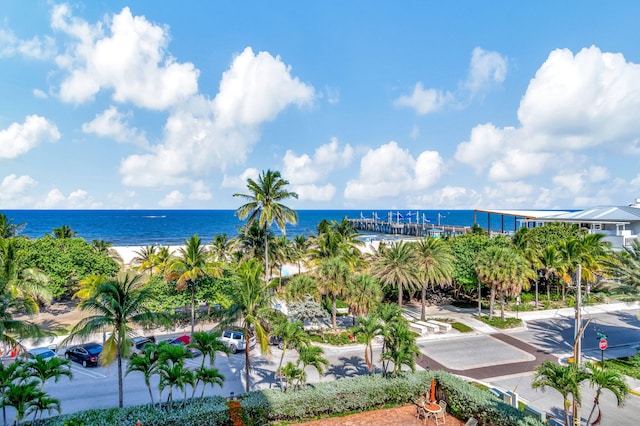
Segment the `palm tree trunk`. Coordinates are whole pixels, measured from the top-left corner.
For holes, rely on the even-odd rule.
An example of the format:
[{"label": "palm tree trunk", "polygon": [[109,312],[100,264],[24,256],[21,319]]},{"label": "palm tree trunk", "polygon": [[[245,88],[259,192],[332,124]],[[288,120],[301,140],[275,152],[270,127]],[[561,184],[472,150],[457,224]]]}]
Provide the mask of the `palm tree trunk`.
[{"label": "palm tree trunk", "polygon": [[424,283],[426,284],[422,287],[421,296],[421,321],[425,321],[426,319],[426,287],[427,283]]},{"label": "palm tree trunk", "polygon": [[154,403],[155,405],[154,400],[153,393],[149,382],[147,382],[147,385],[151,401],[153,407]]},{"label": "palm tree trunk", "polygon": [[118,341],[118,346],[116,349],[117,364],[118,374],[118,388],[119,404],[119,408],[123,408],[123,386],[122,363],[122,358],[120,350],[120,345]]},{"label": "palm tree trunk", "polygon": [[504,291],[501,291],[500,294],[501,315],[501,320],[504,321],[505,319],[505,314],[504,316],[505,308],[505,298]]},{"label": "palm tree trunk", "polygon": [[402,283],[398,283],[398,304],[401,308],[402,305],[403,297],[403,285]]},{"label": "palm tree trunk", "polygon": [[246,392],[250,392],[250,360],[249,353],[250,349],[248,344],[249,340],[248,332],[249,331],[245,330],[245,365],[246,379],[246,383],[245,388]]},{"label": "palm tree trunk", "polygon": [[332,314],[333,330],[337,332],[337,296],[334,292],[334,294],[332,294]]},{"label": "palm tree trunk", "polygon": [[496,289],[495,285],[492,284],[490,292],[489,309],[489,320],[490,322],[493,318],[494,310],[494,306],[496,294]]},{"label": "palm tree trunk", "polygon": [[264,229],[265,249],[265,282],[269,284],[269,279],[270,273],[269,268],[268,247],[268,236],[267,234],[268,230],[266,224],[265,225]]},{"label": "palm tree trunk", "polygon": [[596,407],[600,408],[599,407],[599,396],[600,392],[599,389],[596,393],[596,395],[594,398],[594,402],[591,410],[588,417],[586,424],[588,426],[591,424],[591,419],[595,411]]},{"label": "palm tree trunk", "polygon": [[282,365],[285,353],[287,348],[287,344],[285,343],[284,343],[278,368],[279,369],[275,370],[280,372],[280,384],[282,388],[283,382],[283,376],[281,372]]},{"label": "palm tree trunk", "polygon": [[195,287],[193,286],[191,290],[191,336],[193,336],[195,324]]}]

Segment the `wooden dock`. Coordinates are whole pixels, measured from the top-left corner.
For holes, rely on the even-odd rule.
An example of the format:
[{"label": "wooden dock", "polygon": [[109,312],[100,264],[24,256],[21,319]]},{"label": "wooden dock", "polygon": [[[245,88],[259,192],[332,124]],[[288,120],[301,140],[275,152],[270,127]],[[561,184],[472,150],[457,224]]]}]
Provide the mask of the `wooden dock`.
[{"label": "wooden dock", "polygon": [[430,223],[410,223],[391,221],[376,220],[369,218],[360,218],[358,219],[348,219],[353,225],[356,230],[374,233],[393,235],[400,235],[416,237],[423,237],[432,236],[436,237],[445,236],[455,236],[471,232],[471,227],[467,226],[443,225],[438,225]]}]

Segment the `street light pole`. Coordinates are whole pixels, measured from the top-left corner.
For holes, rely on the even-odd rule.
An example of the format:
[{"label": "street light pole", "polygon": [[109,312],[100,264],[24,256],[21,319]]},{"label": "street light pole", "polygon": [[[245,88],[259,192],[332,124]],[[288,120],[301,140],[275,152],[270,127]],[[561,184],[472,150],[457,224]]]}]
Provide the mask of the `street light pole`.
[{"label": "street light pole", "polygon": [[[581,365],[581,341],[584,330],[582,327],[581,308],[581,264],[577,264],[576,273],[576,292],[575,315],[575,331],[574,354],[574,361],[579,369]],[[575,426],[579,426],[581,422],[580,410],[580,406],[574,395],[573,416],[573,422]]]}]

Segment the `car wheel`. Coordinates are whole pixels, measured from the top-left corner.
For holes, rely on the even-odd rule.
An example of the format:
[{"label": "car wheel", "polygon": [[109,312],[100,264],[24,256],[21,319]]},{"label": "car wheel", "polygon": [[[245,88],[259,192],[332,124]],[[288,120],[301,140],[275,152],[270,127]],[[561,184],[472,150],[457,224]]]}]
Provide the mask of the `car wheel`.
[{"label": "car wheel", "polygon": [[282,341],[281,340],[278,344],[278,348],[281,350],[285,349],[284,348],[284,342]]},{"label": "car wheel", "polygon": [[83,360],[82,362],[82,366],[85,368],[87,368],[88,364],[86,360]]},{"label": "car wheel", "polygon": [[236,345],[232,344],[231,346],[230,344],[230,352],[233,354],[237,353],[237,349]]}]

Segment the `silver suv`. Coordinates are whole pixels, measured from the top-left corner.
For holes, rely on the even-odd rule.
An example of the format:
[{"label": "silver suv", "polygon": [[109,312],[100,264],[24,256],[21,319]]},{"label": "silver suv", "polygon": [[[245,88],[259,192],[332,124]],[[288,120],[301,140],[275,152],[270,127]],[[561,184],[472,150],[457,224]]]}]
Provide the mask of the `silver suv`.
[{"label": "silver suv", "polygon": [[[246,350],[246,344],[243,332],[234,330],[223,330],[221,336],[219,339],[223,343],[230,348],[230,352],[234,354],[240,350]],[[252,335],[249,339],[249,348],[253,348],[256,343],[256,338]]]}]

